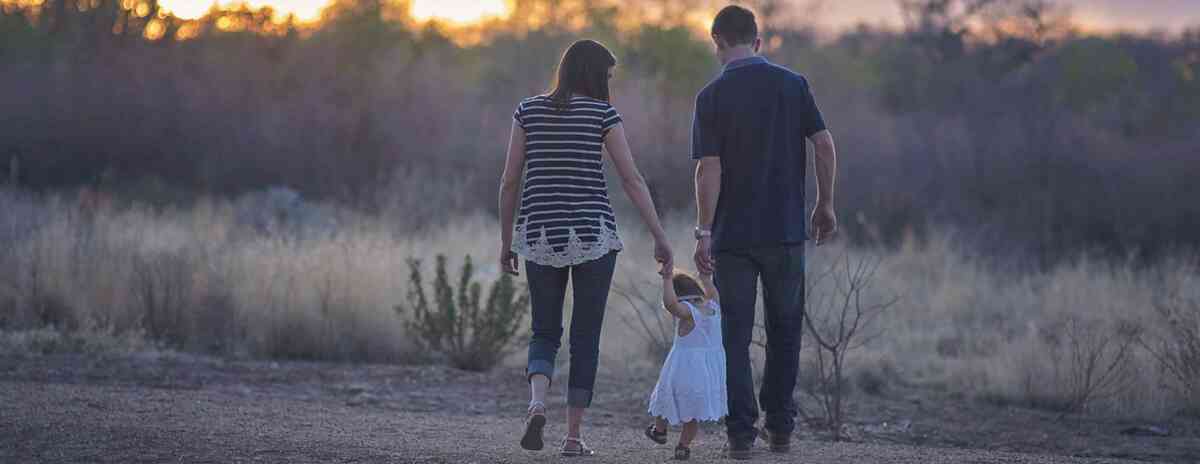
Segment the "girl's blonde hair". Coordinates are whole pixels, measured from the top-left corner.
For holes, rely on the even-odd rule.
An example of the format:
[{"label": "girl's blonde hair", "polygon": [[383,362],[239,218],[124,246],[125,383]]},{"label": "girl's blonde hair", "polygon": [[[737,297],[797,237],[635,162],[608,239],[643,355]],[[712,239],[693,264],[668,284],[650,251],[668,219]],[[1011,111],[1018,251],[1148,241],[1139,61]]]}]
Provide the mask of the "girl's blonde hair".
[{"label": "girl's blonde hair", "polygon": [[680,299],[693,298],[703,298],[705,293],[701,284],[695,277],[685,272],[676,271],[672,277],[672,284],[677,297]]}]

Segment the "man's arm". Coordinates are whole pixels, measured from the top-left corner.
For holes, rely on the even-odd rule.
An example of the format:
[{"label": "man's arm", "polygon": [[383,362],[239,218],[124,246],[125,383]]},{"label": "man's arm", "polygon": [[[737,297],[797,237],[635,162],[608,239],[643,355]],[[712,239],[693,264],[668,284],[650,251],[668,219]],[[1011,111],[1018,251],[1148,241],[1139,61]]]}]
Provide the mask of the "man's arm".
[{"label": "man's arm", "polygon": [[[720,194],[722,169],[719,158],[714,156],[702,157],[698,162],[695,174],[695,182],[697,209],[697,228],[706,231],[711,231],[714,220],[717,202]],[[696,264],[700,272],[704,274],[711,274],[714,270],[714,264],[711,254],[711,237],[699,237],[695,257]]]},{"label": "man's arm", "polygon": [[812,214],[811,225],[811,234],[818,246],[835,236],[838,228],[834,205],[834,197],[836,178],[837,156],[833,138],[829,130],[822,130],[809,137],[815,146],[814,157],[814,163],[816,172],[817,192],[817,199],[816,206]]}]

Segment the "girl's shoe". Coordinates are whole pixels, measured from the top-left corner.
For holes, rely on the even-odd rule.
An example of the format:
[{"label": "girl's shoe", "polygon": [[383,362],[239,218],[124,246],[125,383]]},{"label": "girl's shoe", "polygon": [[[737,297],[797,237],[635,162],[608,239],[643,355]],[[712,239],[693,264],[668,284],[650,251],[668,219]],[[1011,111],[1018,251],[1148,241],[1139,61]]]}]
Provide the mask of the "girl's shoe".
[{"label": "girl's shoe", "polygon": [[[562,444],[561,455],[565,457],[574,457],[591,456],[595,455],[595,451],[587,447],[587,446],[580,438],[564,437]],[[577,447],[572,447],[568,446],[569,443],[573,443],[577,445]]]},{"label": "girl's shoe", "polygon": [[690,448],[682,445],[678,445],[675,449],[674,455],[674,459],[682,461],[689,460],[690,456]]},{"label": "girl's shoe", "polygon": [[650,424],[645,430],[645,436],[654,442],[661,445],[667,443],[668,435],[668,431],[657,432],[655,424]]},{"label": "girl's shoe", "polygon": [[536,451],[544,448],[543,430],[546,423],[545,410],[545,404],[541,402],[533,402],[530,405],[525,422],[525,429],[520,444],[523,449]]}]

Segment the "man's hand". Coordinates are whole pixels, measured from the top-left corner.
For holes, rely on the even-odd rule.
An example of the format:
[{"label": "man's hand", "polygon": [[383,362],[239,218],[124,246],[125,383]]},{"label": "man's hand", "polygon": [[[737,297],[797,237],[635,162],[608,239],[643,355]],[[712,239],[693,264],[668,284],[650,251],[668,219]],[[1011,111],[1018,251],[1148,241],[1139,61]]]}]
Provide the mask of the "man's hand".
[{"label": "man's hand", "polygon": [[702,274],[712,274],[715,269],[715,262],[711,253],[711,237],[703,237],[697,240],[696,250],[694,256],[695,263],[698,271]]},{"label": "man's hand", "polygon": [[816,208],[814,209],[810,223],[810,236],[816,241],[816,245],[820,246],[835,237],[838,229],[836,214],[832,206],[825,204],[818,204]]}]

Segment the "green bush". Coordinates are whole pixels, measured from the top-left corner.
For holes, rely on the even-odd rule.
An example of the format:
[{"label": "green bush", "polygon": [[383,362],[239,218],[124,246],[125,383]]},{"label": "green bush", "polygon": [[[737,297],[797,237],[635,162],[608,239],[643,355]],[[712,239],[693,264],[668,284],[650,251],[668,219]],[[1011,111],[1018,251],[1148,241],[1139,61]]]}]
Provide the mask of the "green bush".
[{"label": "green bush", "polygon": [[422,351],[445,361],[457,368],[474,371],[484,371],[494,366],[513,350],[530,300],[527,289],[518,287],[509,274],[502,274],[492,285],[485,304],[481,304],[482,285],[474,280],[474,268],[469,255],[464,260],[457,288],[452,288],[446,269],[446,256],[437,255],[432,304],[427,297],[421,271],[421,260],[410,259],[410,286],[407,296],[407,305],[395,308],[402,313],[410,313],[405,327],[415,338]]}]

